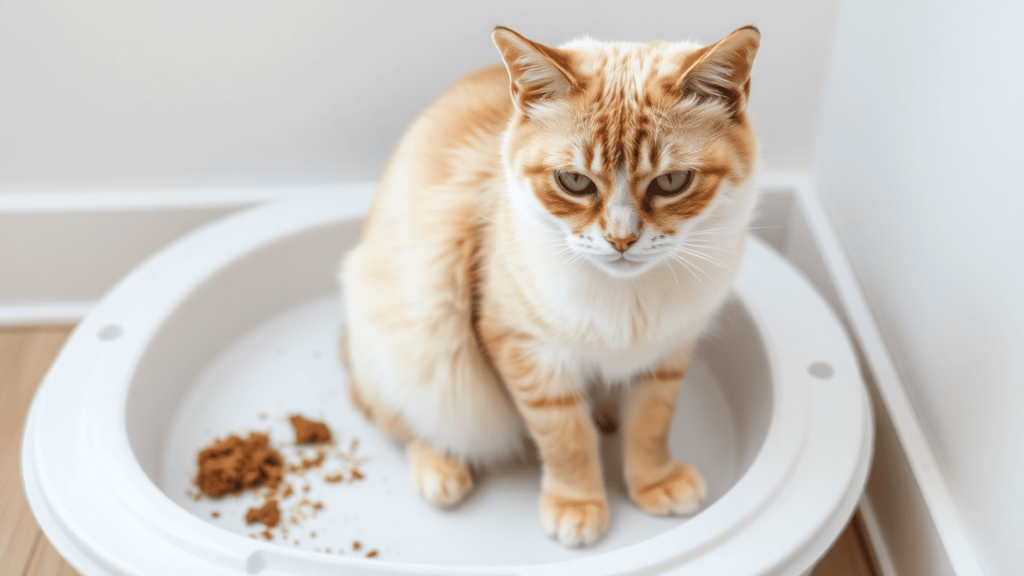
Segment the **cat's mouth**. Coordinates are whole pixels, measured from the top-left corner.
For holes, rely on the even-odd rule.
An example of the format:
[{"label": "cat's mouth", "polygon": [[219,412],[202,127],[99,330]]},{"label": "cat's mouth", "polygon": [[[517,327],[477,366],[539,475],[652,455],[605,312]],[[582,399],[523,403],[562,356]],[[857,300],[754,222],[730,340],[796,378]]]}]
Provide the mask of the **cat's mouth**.
[{"label": "cat's mouth", "polygon": [[609,274],[619,277],[631,277],[639,274],[648,268],[649,263],[649,259],[637,260],[628,259],[625,254],[618,254],[618,255],[602,258],[598,260],[600,267],[604,268]]}]

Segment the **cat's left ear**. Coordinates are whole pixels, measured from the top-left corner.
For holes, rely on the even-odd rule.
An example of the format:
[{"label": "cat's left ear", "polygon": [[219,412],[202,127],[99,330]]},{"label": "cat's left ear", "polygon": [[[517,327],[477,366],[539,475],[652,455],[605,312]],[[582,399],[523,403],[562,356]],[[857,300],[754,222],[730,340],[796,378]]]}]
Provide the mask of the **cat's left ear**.
[{"label": "cat's left ear", "polygon": [[760,43],[760,32],[755,26],[745,26],[735,31],[715,44],[700,49],[688,55],[683,64],[683,73],[677,85],[683,98],[710,99],[720,101],[725,105],[734,118],[745,110],[750,90],[750,74],[753,62]]},{"label": "cat's left ear", "polygon": [[528,114],[530,109],[543,99],[565,97],[580,84],[572,71],[570,57],[563,51],[533,42],[505,27],[497,26],[492,34],[492,39],[501,54],[510,77],[513,102],[520,112]]}]

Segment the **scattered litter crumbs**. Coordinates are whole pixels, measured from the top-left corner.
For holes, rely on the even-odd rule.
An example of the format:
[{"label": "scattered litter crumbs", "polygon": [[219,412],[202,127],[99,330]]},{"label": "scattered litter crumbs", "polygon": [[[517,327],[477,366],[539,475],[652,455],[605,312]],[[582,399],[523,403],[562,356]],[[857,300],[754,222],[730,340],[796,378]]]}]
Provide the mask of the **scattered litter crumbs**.
[{"label": "scattered litter crumbs", "polygon": [[297,414],[290,416],[290,421],[294,429],[297,444],[322,444],[331,441],[331,434],[330,430],[325,423],[309,420]]},{"label": "scattered litter crumbs", "polygon": [[258,521],[262,523],[268,528],[272,528],[277,526],[280,520],[280,511],[276,500],[270,499],[260,508],[251,508],[246,512],[245,520],[248,525]]},{"label": "scattered litter crumbs", "polygon": [[275,489],[282,479],[284,461],[280,453],[269,445],[269,436],[261,433],[251,433],[245,440],[235,435],[216,442],[199,453],[197,460],[199,470],[194,482],[204,494],[215,498],[229,493],[239,495],[243,490],[266,486]]},{"label": "scattered litter crumbs", "polygon": [[[197,460],[199,470],[192,482],[199,490],[186,493],[197,501],[204,495],[219,498],[226,494],[238,495],[247,490],[253,490],[262,503],[248,509],[244,517],[247,524],[262,523],[265,527],[261,532],[248,534],[250,538],[262,537],[270,542],[276,537],[272,529],[278,528],[281,541],[289,541],[288,526],[299,527],[303,521],[316,516],[324,507],[322,502],[310,500],[307,496],[312,488],[305,476],[308,470],[325,468],[328,461],[337,469],[322,472],[322,479],[328,483],[352,482],[364,479],[364,475],[358,467],[367,460],[356,455],[359,439],[353,437],[346,452],[332,440],[331,432],[325,423],[313,421],[296,414],[289,417],[296,434],[295,452],[288,461],[271,445],[268,434],[255,432],[244,438],[233,434],[200,450]],[[297,486],[284,478],[291,474],[304,477],[300,492]],[[284,509],[278,503],[300,493],[301,498]],[[327,548],[327,553],[343,554],[343,548]],[[364,554],[368,558],[377,557],[378,551],[374,549]],[[359,541],[353,541],[353,550],[359,551],[362,547]],[[211,511],[211,518],[220,518],[220,511]],[[259,413],[258,418],[265,421],[268,417],[267,413]],[[310,531],[310,538],[317,538],[317,531]],[[294,545],[301,546],[300,539],[294,539]]]},{"label": "scattered litter crumbs", "polygon": [[288,523],[293,526],[299,527],[303,521],[316,516],[319,511],[323,508],[322,502],[312,501],[304,497],[289,509],[289,516]]},{"label": "scattered litter crumbs", "polygon": [[301,470],[307,470],[314,467],[318,467],[322,464],[326,457],[326,453],[322,450],[317,452],[316,458],[310,459],[303,459],[300,466]]}]

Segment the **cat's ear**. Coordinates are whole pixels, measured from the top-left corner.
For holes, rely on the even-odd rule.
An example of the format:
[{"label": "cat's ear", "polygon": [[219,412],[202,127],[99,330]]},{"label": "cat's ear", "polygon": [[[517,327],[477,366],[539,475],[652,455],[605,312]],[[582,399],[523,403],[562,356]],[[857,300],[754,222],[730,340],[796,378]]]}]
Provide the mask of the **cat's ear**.
[{"label": "cat's ear", "polygon": [[750,89],[750,72],[760,41],[760,32],[755,26],[745,26],[735,31],[717,43],[700,49],[688,55],[684,61],[682,77],[677,85],[683,98],[695,98],[699,100],[716,100],[724,103],[734,118],[745,109]]},{"label": "cat's ear", "polygon": [[565,97],[578,86],[578,82],[572,71],[569,56],[563,51],[533,42],[505,27],[497,26],[492,34],[492,39],[501,54],[510,77],[513,102],[520,112],[527,113],[539,100]]}]

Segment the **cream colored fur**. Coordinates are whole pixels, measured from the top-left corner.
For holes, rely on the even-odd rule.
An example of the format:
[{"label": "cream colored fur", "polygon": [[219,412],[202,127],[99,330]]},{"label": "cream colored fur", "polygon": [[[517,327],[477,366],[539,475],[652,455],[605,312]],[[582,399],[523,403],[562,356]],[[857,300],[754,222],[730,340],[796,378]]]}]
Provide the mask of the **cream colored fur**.
[{"label": "cream colored fur", "polygon": [[[544,462],[540,511],[544,530],[569,546],[594,542],[607,527],[608,515],[587,396],[589,386],[625,386],[624,425],[627,482],[636,503],[653,514],[694,512],[706,489],[697,470],[671,458],[663,441],[693,343],[725,297],[741,258],[744,236],[756,199],[752,173],[758,151],[745,112],[750,61],[757,47],[756,29],[742,29],[711,48],[688,43],[612,44],[583,40],[552,50],[499,27],[494,37],[509,69],[489,68],[463,79],[417,119],[402,140],[382,178],[360,244],[346,257],[340,279],[348,339],[341,344],[350,370],[352,400],[388,433],[407,441],[415,487],[439,506],[456,503],[471,486],[469,468],[515,455],[532,436]],[[658,196],[643,208],[643,183],[660,173],[687,168],[696,171],[692,205]],[[547,167],[567,167],[600,181],[600,196],[581,198],[559,191]],[[637,148],[628,166],[608,165],[616,146]],[[625,236],[637,237],[623,254],[610,243]],[[601,114],[587,110],[605,110],[613,128],[597,127]],[[653,124],[632,121],[640,113],[651,115]],[[594,135],[621,131],[621,139]]]}]

